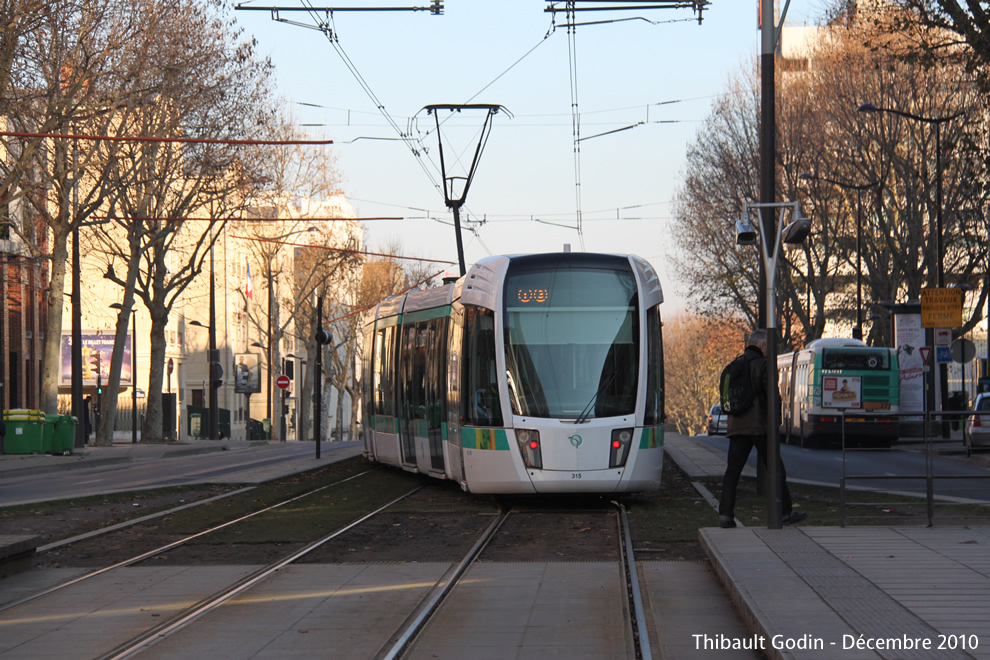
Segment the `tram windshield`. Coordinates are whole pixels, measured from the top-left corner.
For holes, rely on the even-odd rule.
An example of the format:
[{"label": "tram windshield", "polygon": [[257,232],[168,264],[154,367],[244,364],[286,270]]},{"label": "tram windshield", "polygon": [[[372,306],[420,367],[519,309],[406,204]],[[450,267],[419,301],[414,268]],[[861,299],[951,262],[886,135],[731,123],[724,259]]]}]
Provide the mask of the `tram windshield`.
[{"label": "tram windshield", "polygon": [[509,397],[514,415],[572,419],[621,415],[634,413],[638,378],[639,334],[638,298],[635,279],[631,270],[570,267],[510,270],[505,282],[505,342]]}]

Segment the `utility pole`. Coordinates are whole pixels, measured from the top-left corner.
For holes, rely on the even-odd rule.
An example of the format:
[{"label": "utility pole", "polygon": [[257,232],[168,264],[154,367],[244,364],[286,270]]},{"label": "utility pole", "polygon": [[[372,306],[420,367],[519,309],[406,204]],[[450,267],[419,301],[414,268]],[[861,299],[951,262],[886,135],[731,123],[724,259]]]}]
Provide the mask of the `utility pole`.
[{"label": "utility pole", "polygon": [[[776,212],[772,206],[775,202],[775,52],[779,33],[775,25],[774,0],[761,0],[760,11],[761,43],[761,82],[760,169],[761,173],[760,196],[761,227],[766,261],[775,263],[778,232]],[[777,351],[776,321],[770,319],[768,307],[771,303],[764,293],[766,286],[761,286],[759,302],[759,327],[767,329],[767,371],[768,387],[767,406],[766,473],[768,510],[767,515],[767,525],[769,529],[782,529],[782,489],[780,483],[779,457],[780,453],[777,419],[777,399],[776,395],[777,373],[776,363]],[[761,285],[775,280],[774,274],[767,273],[765,266],[761,271]]]}]

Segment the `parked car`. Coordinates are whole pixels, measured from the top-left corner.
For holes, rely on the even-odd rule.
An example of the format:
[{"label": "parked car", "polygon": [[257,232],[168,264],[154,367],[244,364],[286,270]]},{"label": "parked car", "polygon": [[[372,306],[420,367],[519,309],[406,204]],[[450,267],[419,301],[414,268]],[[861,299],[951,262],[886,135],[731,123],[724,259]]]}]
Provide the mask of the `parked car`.
[{"label": "parked car", "polygon": [[982,393],[977,395],[973,407],[973,411],[987,411],[988,415],[973,415],[967,418],[966,429],[969,435],[973,447],[985,447],[990,446],[990,393]]},{"label": "parked car", "polygon": [[[720,404],[712,405],[707,421],[707,431],[708,435],[725,435],[727,432],[727,415],[723,414]],[[990,406],[990,399],[988,399],[988,406]],[[990,424],[990,417],[988,417],[988,424]],[[990,431],[990,425],[987,430]]]}]

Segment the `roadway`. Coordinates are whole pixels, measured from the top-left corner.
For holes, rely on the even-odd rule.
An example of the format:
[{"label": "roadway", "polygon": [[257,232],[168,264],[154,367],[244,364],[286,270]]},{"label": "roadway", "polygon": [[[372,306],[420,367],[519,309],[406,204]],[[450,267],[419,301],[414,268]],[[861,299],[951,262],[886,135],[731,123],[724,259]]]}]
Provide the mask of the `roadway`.
[{"label": "roadway", "polygon": [[[848,450],[845,454],[845,469],[847,477],[857,477],[847,481],[847,486],[902,492],[924,495],[926,491],[925,477],[927,456],[922,450],[923,444],[896,443],[891,450]],[[990,501],[990,473],[985,462],[978,460],[966,460],[963,456],[937,455],[931,458],[935,495],[968,500]],[[838,486],[843,476],[843,451],[836,449],[808,449],[782,443],[781,454],[789,479]],[[725,436],[696,436],[697,440],[716,448],[723,453],[727,452],[728,440]],[[756,451],[750,455],[749,465],[756,469]],[[889,477],[919,477],[912,479]],[[859,477],[887,477],[883,478],[863,478]]]},{"label": "roadway", "polygon": [[117,445],[111,448],[88,448],[71,457],[0,455],[0,507],[104,494],[208,483],[258,483],[338,460],[341,454],[360,455],[361,442],[329,442],[321,444],[321,459],[315,459],[315,445],[311,442],[210,443],[210,441],[164,446]]}]

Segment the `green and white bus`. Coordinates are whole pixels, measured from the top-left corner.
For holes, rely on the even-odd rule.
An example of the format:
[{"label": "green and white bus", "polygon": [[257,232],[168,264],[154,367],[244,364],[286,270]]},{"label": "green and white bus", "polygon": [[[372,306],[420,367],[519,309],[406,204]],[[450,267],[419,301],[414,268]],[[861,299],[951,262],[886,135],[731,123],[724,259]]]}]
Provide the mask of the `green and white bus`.
[{"label": "green and white bus", "polygon": [[844,412],[846,447],[889,447],[898,438],[899,369],[896,351],[886,347],[869,347],[859,339],[823,338],[811,341],[805,349],[778,356],[778,384],[782,400],[782,417],[781,440],[805,447],[841,447]]}]

